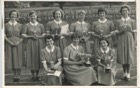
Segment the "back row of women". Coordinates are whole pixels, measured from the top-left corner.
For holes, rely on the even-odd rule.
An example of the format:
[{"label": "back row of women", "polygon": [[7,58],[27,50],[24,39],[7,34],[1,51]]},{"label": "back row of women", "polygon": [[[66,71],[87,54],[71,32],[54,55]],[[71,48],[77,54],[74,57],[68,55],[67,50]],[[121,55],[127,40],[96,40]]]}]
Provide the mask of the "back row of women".
[{"label": "back row of women", "polygon": [[[61,19],[64,15],[63,11],[59,9],[54,11],[53,14],[54,20],[49,22],[44,26],[35,19],[37,19],[37,15],[35,11],[29,12],[30,22],[25,25],[24,26],[16,21],[18,17],[18,13],[16,10],[12,10],[9,14],[10,18],[9,22],[5,24],[5,69],[8,70],[12,69],[14,74],[14,79],[13,77],[14,82],[18,82],[20,79],[21,70],[23,63],[23,44],[26,48],[26,62],[27,68],[31,70],[32,80],[39,80],[39,70],[42,64],[39,62],[42,62],[44,67],[47,73],[52,61],[54,62],[53,70],[54,69],[64,70],[64,76],[71,84],[76,85],[91,85],[92,83],[97,81],[102,84],[110,85],[114,85],[116,81],[115,80],[115,75],[117,71],[115,64],[111,66],[111,72],[106,72],[105,70],[106,66],[105,57],[110,56],[112,61],[111,64],[116,62],[122,65],[124,73],[124,80],[129,81],[130,79],[130,68],[134,61],[135,55],[135,47],[134,42],[135,38],[134,34],[136,33],[136,26],[135,21],[129,17],[130,8],[128,5],[124,5],[120,8],[121,18],[117,22],[115,26],[112,21],[108,20],[105,16],[107,11],[103,8],[99,8],[98,11],[99,19],[91,24],[84,21],[86,13],[84,10],[79,10],[78,13],[79,18],[77,22],[73,23],[69,26],[67,22],[62,21]],[[117,56],[113,49],[113,45],[112,38],[113,36],[117,36]],[[85,59],[80,59],[84,57],[89,57],[92,65],[90,67],[85,65],[84,62],[86,62]],[[91,49],[90,45],[91,45],[90,41],[93,41],[93,48]],[[26,43],[23,43],[23,39],[26,40]],[[97,67],[96,71],[94,71],[94,67]],[[61,69],[61,60],[63,64]],[[50,82],[51,85],[56,82]],[[71,40],[70,38],[71,35]],[[92,49],[92,54],[91,52]]]}]

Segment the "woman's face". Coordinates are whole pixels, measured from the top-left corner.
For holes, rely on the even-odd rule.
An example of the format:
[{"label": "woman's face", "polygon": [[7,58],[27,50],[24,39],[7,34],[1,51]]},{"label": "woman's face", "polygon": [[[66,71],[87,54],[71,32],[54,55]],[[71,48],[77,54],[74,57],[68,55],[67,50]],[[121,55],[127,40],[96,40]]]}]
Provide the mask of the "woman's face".
[{"label": "woman's face", "polygon": [[127,8],[122,8],[121,13],[123,16],[127,16],[129,12]]},{"label": "woman's face", "polygon": [[31,16],[30,14],[30,20],[34,22],[34,20],[35,22],[37,18],[36,14],[32,14]]},{"label": "woman's face", "polygon": [[52,46],[53,44],[53,40],[51,39],[46,39],[46,42],[47,46]]},{"label": "woman's face", "polygon": [[80,13],[78,17],[79,17],[80,20],[84,20],[85,18],[85,14],[84,13]]},{"label": "woman's face", "polygon": [[103,40],[99,42],[101,43],[100,44],[102,48],[106,48],[108,45],[107,41]]},{"label": "woman's face", "polygon": [[73,38],[73,44],[78,45],[80,40],[79,38]]},{"label": "woman's face", "polygon": [[12,18],[10,19],[16,19],[17,17],[17,12],[13,11],[15,12],[12,12],[10,17]]},{"label": "woman's face", "polygon": [[105,11],[102,12],[99,12],[99,17],[101,18],[105,18],[105,14],[106,16]]},{"label": "woman's face", "polygon": [[55,14],[55,18],[56,20],[60,20],[62,15],[61,12],[62,11],[56,11]]}]

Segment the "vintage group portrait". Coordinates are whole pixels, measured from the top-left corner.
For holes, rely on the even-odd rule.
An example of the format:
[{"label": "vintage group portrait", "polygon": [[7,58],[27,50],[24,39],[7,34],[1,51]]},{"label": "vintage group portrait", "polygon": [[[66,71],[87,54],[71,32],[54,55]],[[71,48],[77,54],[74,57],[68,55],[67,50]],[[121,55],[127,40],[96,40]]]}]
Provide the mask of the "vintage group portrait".
[{"label": "vintage group portrait", "polygon": [[3,35],[4,43],[4,55],[3,59],[4,79],[4,86],[15,86],[18,88],[18,86],[58,86],[123,86],[133,86],[137,87],[137,66],[137,24],[137,6],[136,1],[97,1],[91,0],[93,1],[46,1],[21,1],[3,1],[3,23],[4,37]]}]

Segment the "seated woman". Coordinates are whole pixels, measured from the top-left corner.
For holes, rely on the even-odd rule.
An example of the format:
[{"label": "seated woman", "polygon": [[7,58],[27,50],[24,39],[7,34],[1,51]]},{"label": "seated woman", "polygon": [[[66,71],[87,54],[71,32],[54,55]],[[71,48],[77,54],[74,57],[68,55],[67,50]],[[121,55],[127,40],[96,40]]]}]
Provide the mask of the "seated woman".
[{"label": "seated woman", "polygon": [[95,52],[95,58],[96,58],[98,63],[97,66],[97,71],[98,77],[97,75],[98,81],[100,84],[110,85],[114,85],[116,83],[115,76],[117,71],[115,63],[116,59],[115,51],[112,49],[107,46],[109,46],[109,42],[107,40],[103,39],[101,39],[100,42],[100,49],[97,50],[97,52]]},{"label": "seated woman", "polygon": [[[79,46],[79,42],[80,36],[76,35],[77,34],[72,34],[71,39],[72,37],[72,43],[68,46],[65,48],[64,53],[64,73],[65,71],[64,75],[67,81],[73,85],[91,85],[92,83],[97,82],[96,74],[94,70],[91,66],[89,67],[85,66],[85,60],[81,58],[83,58],[83,56],[86,57],[88,56],[89,58],[90,55],[84,53],[84,50],[82,46]],[[83,55],[82,56],[82,57],[79,56]]]},{"label": "seated woman", "polygon": [[61,62],[61,55],[59,47],[54,46],[53,43],[54,43],[53,38],[52,36],[47,36],[46,39],[46,46],[45,48],[41,50],[41,57],[44,69],[45,69],[46,73],[47,77],[46,75],[45,82],[46,80],[46,85],[61,85],[62,83],[61,78],[62,80],[61,75],[57,75],[53,74],[57,71],[58,73],[62,71]]}]

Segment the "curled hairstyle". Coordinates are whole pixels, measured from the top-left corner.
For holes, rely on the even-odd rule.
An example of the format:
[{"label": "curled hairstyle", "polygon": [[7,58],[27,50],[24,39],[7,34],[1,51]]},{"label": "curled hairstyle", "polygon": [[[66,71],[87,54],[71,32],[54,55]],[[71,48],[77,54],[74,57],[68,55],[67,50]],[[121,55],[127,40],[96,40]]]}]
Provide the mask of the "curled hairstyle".
[{"label": "curled hairstyle", "polygon": [[126,5],[122,5],[120,9],[120,13],[122,14],[122,10],[123,8],[127,8],[129,12],[130,10],[130,6]]},{"label": "curled hairstyle", "polygon": [[45,36],[45,41],[48,39],[52,39],[54,42],[54,37],[50,35],[46,35],[48,36]]},{"label": "curled hairstyle", "polygon": [[32,12],[29,12],[29,16],[33,15],[33,14],[37,15],[38,14],[34,11],[30,11]]},{"label": "curled hairstyle", "polygon": [[105,8],[104,7],[100,7],[99,9],[98,7],[98,16],[100,12],[105,12],[106,15],[107,13],[107,12]]},{"label": "curled hairstyle", "polygon": [[17,17],[19,17],[19,14],[17,10],[13,10],[9,12],[9,16],[11,19],[11,16],[12,12],[16,12],[17,13]]},{"label": "curled hairstyle", "polygon": [[64,14],[63,10],[59,9],[57,9],[53,11],[53,16],[55,20],[55,15],[56,11],[60,11],[61,13],[61,18],[65,17],[64,16]]},{"label": "curled hairstyle", "polygon": [[85,14],[87,13],[83,10],[78,10],[78,15],[82,13]]},{"label": "curled hairstyle", "polygon": [[99,40],[100,45],[101,43],[101,41],[106,41],[108,45],[107,46],[111,45],[110,44],[108,40],[103,38]]},{"label": "curled hairstyle", "polygon": [[71,36],[71,40],[73,40],[75,38],[79,38],[80,40],[80,35],[76,34],[78,33],[73,33]]}]

